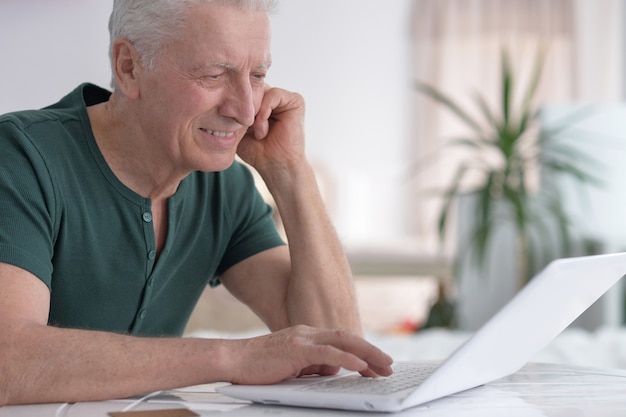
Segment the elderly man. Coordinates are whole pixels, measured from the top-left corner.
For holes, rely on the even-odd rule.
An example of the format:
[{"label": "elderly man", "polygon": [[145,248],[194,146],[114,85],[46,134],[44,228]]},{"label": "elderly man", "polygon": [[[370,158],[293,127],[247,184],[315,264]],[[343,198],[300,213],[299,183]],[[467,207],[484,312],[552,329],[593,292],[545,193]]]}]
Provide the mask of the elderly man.
[{"label": "elderly man", "polygon": [[[272,2],[248,0],[116,0],[110,21],[113,93],[89,84],[81,85],[59,102],[42,110],[9,114],[0,118],[0,351],[0,404],[100,400],[213,381],[263,384],[311,373],[331,374],[343,367],[370,376],[391,374],[391,358],[362,339],[349,267],[325,211],[304,148],[304,101],[299,95],[267,86],[264,80],[271,63],[268,13]],[[246,341],[178,338],[204,286],[222,284],[263,319],[273,333]],[[276,201],[288,239],[288,247],[280,239],[271,220],[271,212],[256,192],[249,172],[235,160],[236,153],[260,173]]]}]

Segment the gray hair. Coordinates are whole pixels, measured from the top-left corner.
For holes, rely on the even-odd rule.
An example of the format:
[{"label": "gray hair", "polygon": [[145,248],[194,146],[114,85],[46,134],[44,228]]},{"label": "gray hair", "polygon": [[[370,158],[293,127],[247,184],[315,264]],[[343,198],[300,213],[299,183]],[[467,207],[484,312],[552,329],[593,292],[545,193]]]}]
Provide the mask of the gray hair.
[{"label": "gray hair", "polygon": [[[112,47],[115,40],[121,38],[131,41],[139,54],[142,64],[146,69],[151,70],[155,69],[156,61],[167,42],[181,35],[185,23],[186,11],[191,5],[206,3],[215,3],[232,6],[244,10],[263,11],[269,14],[276,9],[278,0],[114,0],[113,8],[109,22],[110,42],[109,55],[112,66]],[[113,73],[111,84],[114,90],[116,87],[115,76]]]}]

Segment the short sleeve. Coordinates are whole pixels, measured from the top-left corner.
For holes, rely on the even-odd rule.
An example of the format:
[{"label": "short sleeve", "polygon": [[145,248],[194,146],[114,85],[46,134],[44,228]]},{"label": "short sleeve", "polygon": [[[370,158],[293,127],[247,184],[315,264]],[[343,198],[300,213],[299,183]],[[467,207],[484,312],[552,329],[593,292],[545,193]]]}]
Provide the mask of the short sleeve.
[{"label": "short sleeve", "polygon": [[276,225],[272,217],[273,209],[265,202],[255,186],[253,177],[247,167],[237,162],[230,168],[225,180],[225,188],[233,195],[228,199],[227,216],[231,225],[232,233],[225,253],[217,269],[217,277],[211,280],[210,285],[215,286],[219,284],[219,276],[230,267],[249,257],[265,250],[285,244],[277,230]]},{"label": "short sleeve", "polygon": [[29,271],[38,277],[50,287],[51,283],[53,249],[55,236],[56,200],[52,181],[44,160],[31,140],[18,121],[5,116],[0,123],[0,195],[2,196],[0,206],[0,261],[14,265]]}]

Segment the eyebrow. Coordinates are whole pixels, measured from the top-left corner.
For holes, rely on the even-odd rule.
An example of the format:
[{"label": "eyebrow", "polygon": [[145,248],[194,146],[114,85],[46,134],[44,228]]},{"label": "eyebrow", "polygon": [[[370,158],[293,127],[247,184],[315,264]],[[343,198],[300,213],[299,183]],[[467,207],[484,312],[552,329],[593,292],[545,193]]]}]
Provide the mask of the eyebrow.
[{"label": "eyebrow", "polygon": [[[237,70],[239,66],[220,61],[213,61],[208,63],[200,65],[195,69],[198,71],[206,70],[208,69],[217,67],[222,68],[229,70]],[[259,70],[267,70],[271,67],[272,61],[268,60],[254,67],[254,69]]]}]

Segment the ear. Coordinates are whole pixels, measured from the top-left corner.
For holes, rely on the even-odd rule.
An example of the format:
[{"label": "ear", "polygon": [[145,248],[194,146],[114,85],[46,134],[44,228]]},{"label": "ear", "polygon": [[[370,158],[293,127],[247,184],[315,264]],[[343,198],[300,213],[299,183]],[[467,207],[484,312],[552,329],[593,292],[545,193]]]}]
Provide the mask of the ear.
[{"label": "ear", "polygon": [[138,53],[132,43],[124,39],[118,39],[114,41],[112,48],[112,67],[118,89],[126,96],[130,98],[137,98],[139,95],[139,88],[137,75],[142,69]]}]

